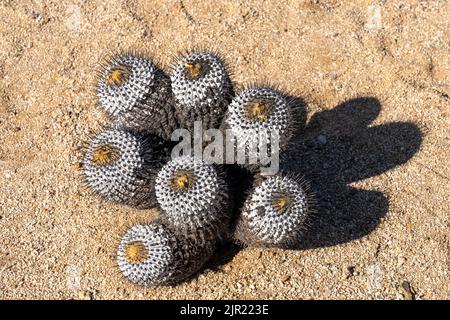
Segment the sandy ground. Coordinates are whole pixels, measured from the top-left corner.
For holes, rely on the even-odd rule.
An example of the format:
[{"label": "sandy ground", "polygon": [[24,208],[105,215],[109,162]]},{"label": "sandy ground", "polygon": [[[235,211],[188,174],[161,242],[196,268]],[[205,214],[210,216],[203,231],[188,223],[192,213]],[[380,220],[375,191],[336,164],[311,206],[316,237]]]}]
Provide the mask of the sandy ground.
[{"label": "sandy ground", "polygon": [[[107,1],[25,1],[1,0],[0,10],[0,298],[88,299],[269,298],[292,299],[449,299],[448,222],[450,191],[449,94],[450,1],[357,1],[352,5],[339,1],[235,1]],[[318,195],[320,209],[301,250],[293,251],[225,248],[210,266],[191,281],[174,287],[142,288],[131,285],[116,272],[114,242],[127,226],[154,216],[150,211],[136,211],[102,202],[83,189],[79,175],[79,162],[83,141],[105,123],[105,116],[97,104],[92,90],[98,61],[113,51],[133,48],[145,50],[167,67],[177,51],[196,46],[214,48],[223,53],[229,63],[238,87],[257,81],[270,81],[302,97],[308,106],[308,123],[295,151],[296,167],[310,179]]]}]

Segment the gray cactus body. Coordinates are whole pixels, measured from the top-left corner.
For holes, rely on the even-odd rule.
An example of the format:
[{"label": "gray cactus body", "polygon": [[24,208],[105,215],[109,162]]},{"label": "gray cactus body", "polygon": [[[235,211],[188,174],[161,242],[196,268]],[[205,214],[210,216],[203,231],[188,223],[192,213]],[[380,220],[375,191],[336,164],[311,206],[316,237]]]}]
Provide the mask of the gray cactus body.
[{"label": "gray cactus body", "polygon": [[263,177],[259,177],[252,190],[249,194],[245,202],[236,226],[235,234],[235,238],[248,246],[269,247],[292,248],[298,246],[303,232],[306,226],[306,220],[311,210],[312,201],[305,184],[301,179],[285,175],[279,174],[273,176]]},{"label": "gray cactus body", "polygon": [[156,179],[155,189],[158,202],[161,208],[160,219],[172,229],[185,234],[202,234],[206,241],[228,237],[231,208],[231,202],[229,189],[223,173],[217,166],[205,163],[190,156],[184,156],[173,160],[168,163],[160,170]]},{"label": "gray cactus body", "polygon": [[[273,147],[275,142],[274,138],[276,133],[278,140],[278,147],[280,151],[285,149],[293,133],[294,123],[294,112],[286,96],[279,91],[268,87],[252,87],[244,91],[233,99],[229,106],[223,122],[222,128],[228,130],[234,138],[235,147],[245,151],[259,161],[262,159],[261,155],[276,151]],[[250,161],[240,165],[255,172],[261,165],[261,161],[251,165]]]},{"label": "gray cactus body", "polygon": [[150,132],[168,140],[173,131],[178,126],[171,92],[170,79],[161,69],[148,58],[142,55],[128,53],[114,57],[104,65],[99,73],[97,92],[99,103],[118,125],[136,130]]},{"label": "gray cactus body", "polygon": [[90,142],[83,159],[83,172],[86,183],[95,193],[108,200],[141,209],[150,208],[157,205],[154,189],[154,180],[157,172],[168,158],[169,150],[165,142],[156,136],[134,132],[128,129],[110,128],[96,135]]},{"label": "gray cactus body", "polygon": [[149,224],[141,225],[137,225],[130,228],[122,238],[118,248],[117,261],[120,270],[125,277],[134,283],[146,286],[165,285],[176,284],[190,277],[197,272],[212,255],[214,247],[210,246],[210,242],[201,242],[194,236],[188,236],[176,234],[164,225],[157,221]]},{"label": "gray cactus body", "polygon": [[227,106],[231,99],[233,92],[231,81],[226,66],[220,57],[216,54],[208,52],[193,52],[193,53],[179,57],[175,63],[171,73],[172,89],[176,104],[177,114],[182,127],[192,130],[195,121],[203,121],[203,128],[218,128]]}]

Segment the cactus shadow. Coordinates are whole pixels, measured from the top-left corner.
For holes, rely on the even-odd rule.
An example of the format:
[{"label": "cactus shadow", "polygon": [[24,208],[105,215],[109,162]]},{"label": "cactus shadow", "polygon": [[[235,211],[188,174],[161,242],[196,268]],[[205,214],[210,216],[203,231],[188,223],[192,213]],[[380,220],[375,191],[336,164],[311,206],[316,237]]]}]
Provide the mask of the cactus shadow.
[{"label": "cactus shadow", "polygon": [[357,189],[347,184],[378,175],[406,162],[419,150],[422,140],[422,133],[417,125],[407,122],[394,122],[381,125],[369,126],[376,118],[381,110],[381,105],[378,99],[371,97],[359,97],[340,104],[333,109],[316,113],[311,119],[305,130],[294,141],[289,152],[281,162],[281,170],[302,174],[309,182],[316,199],[316,211],[309,220],[309,226],[303,237],[302,245],[298,249],[303,249],[333,246],[357,239],[369,234],[377,227],[387,212],[389,205],[388,197],[382,191]]},{"label": "cactus shadow", "polygon": [[236,254],[241,251],[242,247],[238,244],[232,241],[228,241],[218,245],[212,257],[206,264],[204,270],[211,270],[215,272],[220,272],[223,266],[231,262]]},{"label": "cactus shadow", "polygon": [[[378,99],[373,97],[360,97],[343,102],[333,109],[319,112],[313,115],[307,125],[305,113],[300,116],[298,124],[301,129],[297,131],[287,153],[281,157],[280,169],[285,172],[299,173],[308,180],[315,199],[315,211],[310,217],[307,230],[302,237],[301,245],[294,249],[299,250],[333,246],[364,237],[376,229],[389,209],[389,198],[382,191],[358,189],[349,185],[350,183],[378,175],[407,162],[419,149],[422,142],[422,134],[418,126],[409,122],[396,122],[369,126],[377,117],[382,109]],[[227,242],[220,245],[215,254],[205,266],[205,270],[220,271],[223,265],[227,264],[243,247],[233,242]],[[252,179],[236,168],[232,174],[237,197],[234,215],[238,215],[248,190],[252,184]],[[301,110],[306,110],[303,100],[296,100]]]}]

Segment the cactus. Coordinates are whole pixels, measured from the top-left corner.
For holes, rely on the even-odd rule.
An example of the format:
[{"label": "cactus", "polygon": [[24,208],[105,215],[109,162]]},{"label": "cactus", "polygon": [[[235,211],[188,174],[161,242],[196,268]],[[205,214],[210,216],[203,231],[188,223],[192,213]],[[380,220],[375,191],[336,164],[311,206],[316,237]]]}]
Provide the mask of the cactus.
[{"label": "cactus", "polygon": [[217,166],[205,163],[190,156],[182,156],[171,161],[161,168],[156,179],[155,189],[158,202],[161,208],[160,219],[172,229],[185,234],[193,234],[199,229],[207,241],[208,240],[227,237],[231,209],[231,204],[228,185],[226,181],[224,172]]},{"label": "cactus", "polygon": [[258,177],[257,181],[245,202],[236,226],[235,234],[235,238],[241,242],[249,246],[291,248],[295,248],[300,244],[302,233],[306,226],[307,217],[312,210],[313,199],[308,192],[307,184],[300,178],[290,175],[277,174],[279,175],[264,177]]},{"label": "cactus", "polygon": [[103,64],[98,74],[97,95],[100,104],[118,125],[140,131],[148,131],[169,141],[172,131],[178,127],[170,86],[170,78],[154,63],[147,57],[141,54],[131,53],[126,53],[114,56]]},{"label": "cactus", "polygon": [[[245,90],[233,99],[229,106],[224,119],[223,128],[231,131],[235,138],[237,147],[248,147],[252,142],[256,145],[261,142],[267,142],[269,145],[271,132],[276,132],[279,137],[279,144],[280,150],[284,149],[287,145],[293,133],[296,119],[294,106],[290,103],[286,95],[280,91],[267,86],[256,86]],[[270,150],[270,144],[267,149]]]},{"label": "cactus", "polygon": [[175,284],[188,278],[198,271],[211,256],[214,248],[207,243],[199,242],[193,237],[187,237],[173,233],[170,229],[157,221],[147,224],[142,224],[136,225],[129,229],[122,238],[119,245],[117,255],[117,263],[122,274],[133,283],[148,286]]},{"label": "cactus", "polygon": [[172,69],[171,76],[173,94],[176,101],[176,108],[179,121],[182,127],[192,130],[194,121],[203,121],[203,128],[218,128],[226,108],[232,97],[233,91],[229,73],[225,64],[218,54],[204,51],[198,51],[179,56],[176,60]]},{"label": "cactus", "polygon": [[93,137],[85,152],[83,160],[83,173],[86,184],[97,194],[106,199],[118,203],[142,209],[154,207],[157,203],[153,183],[157,172],[169,155],[169,149],[165,142],[153,135],[133,132],[132,130],[120,128],[110,128]]}]

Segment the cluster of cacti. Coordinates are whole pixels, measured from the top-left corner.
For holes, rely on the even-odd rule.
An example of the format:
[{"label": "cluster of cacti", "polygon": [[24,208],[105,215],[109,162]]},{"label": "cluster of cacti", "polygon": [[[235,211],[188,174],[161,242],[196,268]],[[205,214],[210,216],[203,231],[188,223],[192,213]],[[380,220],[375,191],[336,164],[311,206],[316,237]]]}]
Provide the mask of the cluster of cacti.
[{"label": "cluster of cacti", "polygon": [[[252,179],[251,188],[246,188],[236,164],[211,164],[193,155],[185,155],[170,160],[171,134],[177,127],[193,131],[194,121],[203,121],[203,128],[217,128],[234,133],[234,147],[277,132],[281,151],[285,149],[294,132],[296,110],[286,94],[269,86],[254,86],[235,95],[227,68],[218,54],[200,51],[188,53],[177,58],[169,76],[149,58],[139,54],[129,53],[118,55],[104,63],[99,74],[97,92],[99,103],[111,117],[110,126],[91,139],[83,157],[83,173],[86,183],[94,193],[114,202],[141,209],[157,207],[159,214],[157,220],[133,226],[122,236],[117,253],[117,263],[122,274],[132,282],[143,285],[161,285],[178,283],[197,273],[211,257],[218,243],[224,241],[237,241],[248,246],[291,248],[299,245],[312,202],[305,183],[294,175],[278,173],[267,177],[251,170],[246,172]],[[242,171],[254,168],[243,164]],[[243,205],[238,199],[244,197]]]}]

